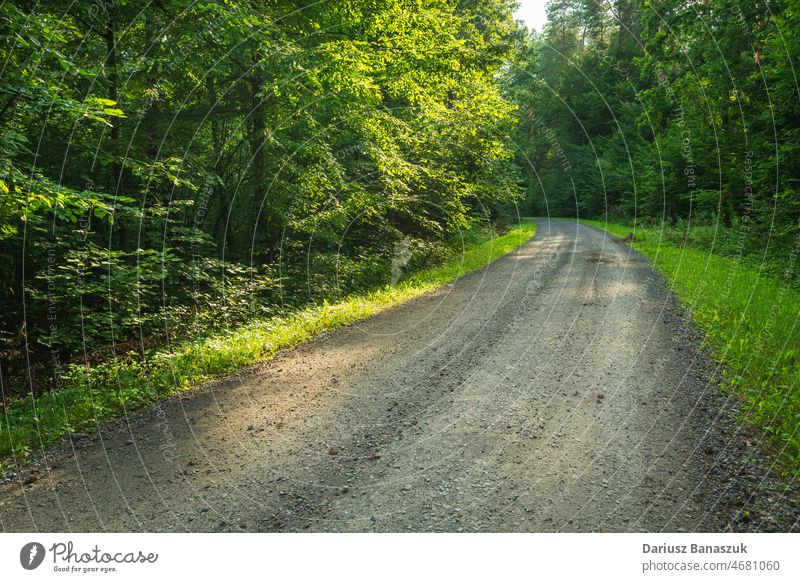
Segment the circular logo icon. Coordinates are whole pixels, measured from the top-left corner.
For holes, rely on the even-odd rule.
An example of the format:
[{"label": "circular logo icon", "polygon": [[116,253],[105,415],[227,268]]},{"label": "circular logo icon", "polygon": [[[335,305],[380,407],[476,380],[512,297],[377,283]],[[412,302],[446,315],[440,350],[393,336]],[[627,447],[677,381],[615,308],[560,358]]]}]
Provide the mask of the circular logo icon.
[{"label": "circular logo icon", "polygon": [[27,570],[33,570],[40,566],[45,557],[45,549],[43,545],[37,542],[30,542],[23,546],[20,552],[20,562],[23,568]]}]

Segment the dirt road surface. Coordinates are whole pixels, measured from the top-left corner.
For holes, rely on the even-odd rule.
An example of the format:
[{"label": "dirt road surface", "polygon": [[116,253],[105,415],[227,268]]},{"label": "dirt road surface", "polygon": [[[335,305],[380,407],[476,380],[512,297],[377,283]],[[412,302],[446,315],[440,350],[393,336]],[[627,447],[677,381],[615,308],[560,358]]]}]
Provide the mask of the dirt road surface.
[{"label": "dirt road surface", "polygon": [[0,529],[7,531],[675,531],[782,530],[797,528],[796,513],[757,450],[758,436],[734,425],[735,403],[721,393],[714,380],[715,367],[702,348],[702,339],[646,261],[622,242],[578,223],[542,220],[536,238],[514,252],[436,292],[282,354],[264,366],[168,400],[114,422],[96,434],[72,437],[0,485]]}]

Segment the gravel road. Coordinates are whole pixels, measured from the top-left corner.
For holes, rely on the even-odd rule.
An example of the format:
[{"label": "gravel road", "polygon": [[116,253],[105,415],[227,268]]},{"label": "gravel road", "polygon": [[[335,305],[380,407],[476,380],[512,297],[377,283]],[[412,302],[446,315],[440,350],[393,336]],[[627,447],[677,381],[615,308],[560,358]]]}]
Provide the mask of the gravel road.
[{"label": "gravel road", "polygon": [[536,238],[513,253],[433,293],[282,354],[265,365],[162,402],[117,421],[93,435],[76,435],[0,484],[0,529],[7,531],[663,531],[798,530],[796,499],[758,451],[759,434],[736,427],[736,405],[715,384],[715,366],[703,350],[701,337],[646,261],[622,242],[578,223],[542,220]]}]

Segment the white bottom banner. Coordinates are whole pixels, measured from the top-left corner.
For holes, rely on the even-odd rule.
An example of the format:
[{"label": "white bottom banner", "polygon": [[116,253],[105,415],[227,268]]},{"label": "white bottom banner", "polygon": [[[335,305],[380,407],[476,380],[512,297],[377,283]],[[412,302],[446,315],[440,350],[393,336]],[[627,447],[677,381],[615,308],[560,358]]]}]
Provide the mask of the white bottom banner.
[{"label": "white bottom banner", "polygon": [[158,580],[167,579],[182,580],[219,578],[240,579],[257,574],[259,580],[411,580],[553,580],[562,579],[611,580],[799,580],[798,558],[799,534],[0,534],[0,580]]}]

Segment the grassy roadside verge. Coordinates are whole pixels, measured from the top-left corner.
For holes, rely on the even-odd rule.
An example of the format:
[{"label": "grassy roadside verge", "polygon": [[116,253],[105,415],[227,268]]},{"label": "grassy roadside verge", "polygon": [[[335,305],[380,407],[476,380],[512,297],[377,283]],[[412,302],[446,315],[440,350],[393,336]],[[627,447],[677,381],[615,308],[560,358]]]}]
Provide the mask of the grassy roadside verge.
[{"label": "grassy roadside verge", "polygon": [[658,228],[632,227],[598,221],[580,220],[585,224],[599,228],[619,237],[634,234],[633,246],[648,257],[665,277],[684,305],[689,309],[693,319],[706,334],[718,360],[725,365],[727,387],[742,399],[745,420],[764,429],[771,439],[779,464],[795,477],[800,475],[800,356],[800,291],[784,284],[779,280],[762,275],[756,267],[734,259],[711,254],[706,250],[665,244],[662,231]]},{"label": "grassy roadside verge", "polygon": [[398,285],[351,297],[332,304],[326,303],[267,320],[255,321],[227,332],[159,350],[146,359],[120,358],[92,367],[72,365],[63,375],[64,386],[60,391],[46,393],[40,397],[14,401],[0,420],[0,468],[25,458],[33,451],[42,449],[64,435],[79,431],[94,430],[108,420],[158,399],[190,388],[210,379],[233,373],[240,367],[269,360],[278,350],[292,347],[327,332],[363,319],[433,290],[485,265],[518,247],[535,235],[535,223],[525,222],[504,235],[475,244],[456,259],[414,274]]}]

